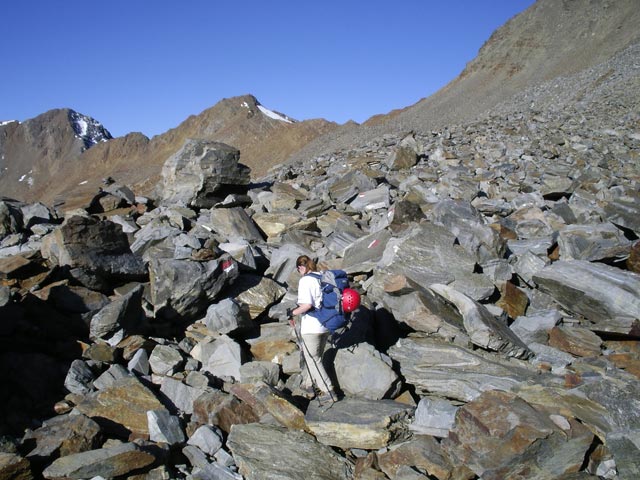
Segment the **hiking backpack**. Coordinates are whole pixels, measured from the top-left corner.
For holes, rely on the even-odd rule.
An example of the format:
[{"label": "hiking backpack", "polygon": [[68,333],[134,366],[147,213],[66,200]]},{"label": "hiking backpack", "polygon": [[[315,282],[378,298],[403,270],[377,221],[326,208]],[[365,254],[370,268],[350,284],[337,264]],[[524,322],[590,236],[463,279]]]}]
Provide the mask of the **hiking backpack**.
[{"label": "hiking backpack", "polygon": [[[359,295],[356,291],[349,288],[349,282],[346,272],[342,270],[328,270],[321,272],[312,272],[308,274],[319,280],[322,294],[321,305],[319,309],[311,310],[308,314],[318,319],[319,322],[333,334],[338,330],[346,326],[350,319],[350,313],[358,307],[360,303]],[[343,295],[348,301],[347,307],[343,308]]]}]

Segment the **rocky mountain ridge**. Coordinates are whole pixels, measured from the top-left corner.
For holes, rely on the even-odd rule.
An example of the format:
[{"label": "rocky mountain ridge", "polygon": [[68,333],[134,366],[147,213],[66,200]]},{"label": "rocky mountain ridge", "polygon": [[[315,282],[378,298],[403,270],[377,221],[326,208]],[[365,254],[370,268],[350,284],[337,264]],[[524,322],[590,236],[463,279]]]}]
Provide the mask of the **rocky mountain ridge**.
[{"label": "rocky mountain ridge", "polygon": [[[0,128],[0,150],[4,156],[5,169],[0,177],[0,188],[5,196],[34,201],[41,201],[51,204],[65,204],[65,208],[71,209],[89,198],[104,178],[124,179],[141,193],[149,194],[160,179],[160,171],[167,158],[178,150],[188,138],[206,139],[228,143],[243,151],[243,159],[256,175],[266,173],[266,167],[282,162],[292,153],[317,136],[336,128],[336,124],[321,119],[298,122],[266,109],[251,94],[223,100],[198,115],[192,115],[177,127],[150,139],[139,133],[133,133],[113,139],[108,134],[109,141],[96,143],[93,148],[77,147],[60,132],[65,131],[69,136],[74,124],[72,117],[79,114],[70,110],[53,111],[20,124],[12,123]],[[44,140],[35,140],[21,131],[40,129],[49,136]],[[18,179],[27,174],[31,180],[29,184],[23,184]],[[39,127],[43,124],[50,124],[47,128]]]}]

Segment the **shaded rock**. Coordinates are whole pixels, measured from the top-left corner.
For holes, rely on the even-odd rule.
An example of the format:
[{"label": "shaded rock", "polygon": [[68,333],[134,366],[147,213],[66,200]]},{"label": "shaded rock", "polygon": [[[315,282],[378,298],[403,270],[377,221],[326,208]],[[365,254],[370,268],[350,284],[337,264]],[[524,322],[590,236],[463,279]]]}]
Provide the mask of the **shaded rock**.
[{"label": "shaded rock", "polygon": [[627,268],[631,271],[635,273],[640,273],[640,241],[636,241],[631,248],[629,257],[626,262]]},{"label": "shaded rock", "polygon": [[85,313],[99,310],[104,307],[109,303],[108,297],[101,293],[85,287],[69,285],[67,281],[64,280],[59,282],[55,282],[33,292],[36,297],[44,301],[49,302],[65,312],[76,313]]},{"label": "shaded rock", "polygon": [[604,208],[605,218],[612,223],[632,230],[636,235],[640,236],[640,202],[636,191],[634,195],[627,195],[616,199],[606,204]]},{"label": "shaded rock", "polygon": [[198,396],[194,401],[192,420],[197,423],[203,425],[212,425],[217,426],[227,433],[230,432],[232,425],[240,424],[253,423],[258,421],[259,417],[249,405],[241,401],[234,395],[218,391],[207,391]]},{"label": "shaded rock", "polygon": [[484,479],[524,478],[537,479],[556,479],[565,474],[578,471],[593,440],[593,434],[575,418],[567,417],[555,412],[537,408],[511,393],[496,391],[484,392],[475,400],[461,407],[456,416],[456,423],[448,438],[442,442],[444,449],[451,455],[453,460],[465,464]]},{"label": "shaded rock", "polygon": [[[336,453],[329,447],[320,443],[307,433],[297,430],[291,430],[281,427],[260,424],[237,425],[233,426],[227,442],[238,464],[240,473],[246,477],[257,480],[275,478],[287,479],[344,480],[351,478],[352,466],[342,457]],[[297,455],[287,455],[282,452],[297,452]]]},{"label": "shaded rock", "polygon": [[223,288],[232,282],[238,276],[238,268],[236,262],[230,257],[225,255],[216,260],[205,262],[197,262],[186,260],[160,259],[152,259],[150,265],[150,286],[151,300],[156,309],[156,315],[170,319],[183,319],[196,318],[202,314]]},{"label": "shaded rock", "polygon": [[117,298],[106,305],[97,313],[92,317],[90,325],[90,338],[95,339],[108,339],[115,334],[118,330],[123,329],[125,334],[129,334],[137,332],[142,327],[144,316],[142,305],[142,295],[144,290],[143,286],[139,286],[125,295]]},{"label": "shaded rock", "polygon": [[44,258],[48,259],[57,265],[80,269],[88,276],[87,281],[98,283],[105,281],[116,280],[120,281],[144,279],[148,272],[141,258],[131,252],[126,234],[122,230],[120,226],[112,222],[91,217],[72,216],[66,219],[64,223],[51,234],[44,238],[41,251]]},{"label": "shaded rock", "polygon": [[401,339],[387,351],[391,358],[399,363],[401,373],[409,384],[413,385],[420,394],[435,394],[468,402],[479,396],[482,392],[490,390],[500,390],[509,391],[515,388],[522,382],[535,381],[538,372],[526,364],[513,361],[506,361],[478,350],[474,351],[428,338],[409,338]]},{"label": "shaded rock", "polygon": [[338,349],[334,362],[335,373],[341,390],[348,394],[372,400],[379,400],[390,394],[397,385],[398,375],[393,371],[391,359],[378,351],[372,346],[363,342],[348,349]]},{"label": "shaded rock", "polygon": [[573,260],[571,261],[559,261],[540,270],[533,278],[543,292],[548,293],[561,305],[571,311],[582,315],[595,324],[592,329],[627,334],[637,329],[637,323],[640,316],[640,275],[605,265]]},{"label": "shaded rock", "polygon": [[407,438],[409,434],[408,427],[413,413],[414,407],[389,400],[374,401],[364,399],[347,398],[335,403],[329,409],[310,402],[305,418],[307,426],[320,442],[329,445],[344,448],[379,449]]},{"label": "shaded rock", "polygon": [[249,168],[239,163],[240,152],[236,149],[223,143],[192,139],[188,139],[181,148],[166,161],[162,169],[161,195],[163,203],[198,207],[203,208],[209,208],[226,196],[225,187],[249,184]]},{"label": "shaded rock", "polygon": [[268,414],[272,417],[279,423],[287,428],[303,430],[307,430],[304,413],[279,391],[273,387],[262,382],[258,382],[255,384],[236,384],[231,387],[231,392],[237,397],[252,407],[255,413],[261,418]]},{"label": "shaded rock", "polygon": [[585,328],[557,326],[550,330],[549,335],[549,345],[576,356],[582,357],[599,356],[601,353],[602,340],[595,333]]},{"label": "shaded rock", "polygon": [[[0,452],[0,478],[10,480],[30,480],[34,478],[29,460],[26,459],[14,453],[10,453]],[[0,202],[0,209],[2,204]]]},{"label": "shaded rock", "polygon": [[170,445],[181,443],[185,441],[185,436],[178,417],[172,415],[165,409],[159,409],[157,410],[151,410],[147,411],[147,415],[149,435],[149,440],[156,442],[166,443]]},{"label": "shaded rock", "polygon": [[407,441],[384,453],[379,453],[376,455],[380,469],[390,478],[396,479],[403,478],[411,478],[402,475],[402,469],[408,467],[417,467],[421,470],[426,471],[429,476],[441,480],[447,480],[451,478],[453,466],[448,456],[443,450],[437,440],[431,437],[423,435],[418,435]]},{"label": "shaded rock", "polygon": [[252,324],[248,305],[242,304],[235,300],[230,298],[226,298],[209,306],[204,320],[207,326],[211,331],[226,334],[245,329],[250,328]]},{"label": "shaded rock", "polygon": [[33,457],[40,460],[49,460],[53,457],[64,456],[97,448],[102,440],[101,430],[98,424],[84,415],[60,415],[44,422],[40,427],[24,438],[37,442],[35,448],[29,452],[28,457]]},{"label": "shaded rock", "polygon": [[115,382],[112,386],[100,391],[86,395],[76,407],[80,412],[100,423],[104,420],[111,421],[104,426],[115,428],[120,433],[121,429],[125,428],[133,433],[145,435],[149,434],[146,411],[164,408],[156,396],[135,377],[125,377]]},{"label": "shaded rock", "polygon": [[44,470],[43,476],[48,479],[80,479],[98,477],[111,478],[123,475],[151,464],[155,461],[154,455],[133,443],[124,443],[113,447],[87,451],[62,457],[56,460]]},{"label": "shaded rock", "polygon": [[23,227],[23,217],[21,209],[21,202],[10,200],[3,197],[0,201],[0,240],[13,233],[18,233]]},{"label": "shaded rock", "polygon": [[467,344],[469,340],[464,330],[461,314],[441,296],[428,289],[418,285],[401,275],[387,275],[375,274],[367,293],[368,297],[379,302],[387,308],[398,322],[404,323],[414,330],[434,335],[449,340],[457,340]]}]

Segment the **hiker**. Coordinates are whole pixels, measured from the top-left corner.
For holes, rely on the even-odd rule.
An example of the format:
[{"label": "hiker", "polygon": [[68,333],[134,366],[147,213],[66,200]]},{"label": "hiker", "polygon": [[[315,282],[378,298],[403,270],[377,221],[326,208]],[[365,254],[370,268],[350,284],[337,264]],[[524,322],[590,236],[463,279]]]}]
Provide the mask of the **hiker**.
[{"label": "hiker", "polygon": [[[296,266],[301,277],[298,286],[298,306],[291,311],[291,317],[301,315],[300,330],[302,341],[301,349],[311,377],[310,380],[321,393],[319,401],[336,401],[337,397],[332,382],[323,365],[322,358],[330,332],[314,317],[306,313],[312,310],[320,308],[322,294],[319,280],[308,273],[318,271],[315,263],[309,256],[303,255],[296,259]],[[312,385],[305,385],[306,389],[312,389]],[[296,328],[294,321],[292,325]]]}]

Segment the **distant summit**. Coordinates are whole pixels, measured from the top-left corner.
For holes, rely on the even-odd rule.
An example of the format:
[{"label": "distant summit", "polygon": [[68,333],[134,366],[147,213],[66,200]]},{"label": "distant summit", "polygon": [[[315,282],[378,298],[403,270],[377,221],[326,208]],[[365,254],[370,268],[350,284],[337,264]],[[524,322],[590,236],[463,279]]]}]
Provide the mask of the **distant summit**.
[{"label": "distant summit", "polygon": [[69,110],[69,116],[72,127],[78,138],[82,140],[87,149],[98,143],[109,140],[113,138],[109,131],[104,128],[101,123],[90,117],[81,114],[72,110]]},{"label": "distant summit", "polygon": [[[334,123],[320,119],[298,122],[285,114],[265,108],[252,94],[224,99],[197,115],[190,116],[177,127],[150,139],[139,133],[131,133],[123,137],[114,138],[98,121],[70,110],[48,112],[22,124],[11,122],[0,128],[0,147],[5,163],[0,180],[0,189],[4,195],[26,201],[38,201],[79,206],[86,199],[85,192],[94,192],[101,184],[103,178],[110,177],[135,187],[137,191],[149,194],[158,182],[163,163],[190,139],[197,139],[227,143],[241,150],[240,162],[251,168],[252,177],[257,178],[317,137],[339,127]],[[30,179],[29,183],[19,182],[23,175]]]},{"label": "distant summit", "polygon": [[3,196],[39,199],[30,192],[41,192],[41,186],[54,184],[60,181],[58,173],[65,170],[65,165],[73,159],[77,158],[85,151],[95,145],[112,139],[112,135],[97,120],[70,109],[55,109],[21,123],[16,121],[0,123],[0,191]]}]

